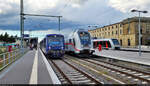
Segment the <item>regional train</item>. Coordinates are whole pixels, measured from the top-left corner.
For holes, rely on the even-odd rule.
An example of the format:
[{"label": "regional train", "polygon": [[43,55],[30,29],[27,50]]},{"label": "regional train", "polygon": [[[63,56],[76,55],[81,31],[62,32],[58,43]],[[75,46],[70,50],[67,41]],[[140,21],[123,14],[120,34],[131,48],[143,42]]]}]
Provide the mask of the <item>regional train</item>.
[{"label": "regional train", "polygon": [[55,58],[59,58],[64,56],[65,52],[65,51],[64,36],[60,34],[50,34],[46,35],[46,36],[40,43],[40,47],[41,49],[47,57]]},{"label": "regional train", "polygon": [[65,41],[65,52],[73,53],[77,55],[84,55],[82,54],[87,55],[92,55],[94,51],[91,39],[90,33],[87,31],[83,29],[79,29],[77,30],[76,30],[69,35],[69,36]]},{"label": "regional train", "polygon": [[117,39],[94,39],[92,40],[93,44],[93,48],[97,48],[99,45],[99,44],[103,47],[101,48],[106,48],[107,45],[107,49],[114,49],[119,50],[121,47]]}]

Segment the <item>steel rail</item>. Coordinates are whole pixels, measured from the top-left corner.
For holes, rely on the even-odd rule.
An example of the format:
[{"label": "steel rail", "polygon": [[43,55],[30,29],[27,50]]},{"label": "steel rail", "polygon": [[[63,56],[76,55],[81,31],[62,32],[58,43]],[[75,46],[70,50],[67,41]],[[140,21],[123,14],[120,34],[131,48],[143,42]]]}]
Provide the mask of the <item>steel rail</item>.
[{"label": "steel rail", "polygon": [[134,71],[145,74],[146,75],[150,75],[150,73],[141,71],[136,69],[131,68],[119,65],[112,63],[100,60],[94,58],[90,60],[93,60],[101,62],[115,66],[123,68],[129,70]]},{"label": "steel rail", "polygon": [[119,72],[126,75],[136,78],[140,80],[145,81],[149,83],[150,83],[150,80],[148,80],[144,78],[139,77],[135,75],[134,75],[121,71],[114,68],[109,67],[101,64],[97,63],[84,59],[84,61],[90,62],[90,63],[101,66],[105,68],[110,69],[114,71]]},{"label": "steel rail", "polygon": [[64,60],[61,60],[70,66],[74,69],[81,73],[85,76],[92,81],[93,81],[97,84],[103,84],[101,82],[95,79],[84,72],[80,70],[71,64]]},{"label": "steel rail", "polygon": [[[139,52],[139,50],[131,50],[121,49],[117,51],[121,51],[134,52]],[[141,52],[146,53],[150,53],[150,51],[143,51],[145,50],[141,51]]]},{"label": "steel rail", "polygon": [[61,70],[52,59],[51,61],[52,63],[61,74],[67,81],[69,84],[72,84],[71,80],[65,75],[63,71],[61,71]]}]

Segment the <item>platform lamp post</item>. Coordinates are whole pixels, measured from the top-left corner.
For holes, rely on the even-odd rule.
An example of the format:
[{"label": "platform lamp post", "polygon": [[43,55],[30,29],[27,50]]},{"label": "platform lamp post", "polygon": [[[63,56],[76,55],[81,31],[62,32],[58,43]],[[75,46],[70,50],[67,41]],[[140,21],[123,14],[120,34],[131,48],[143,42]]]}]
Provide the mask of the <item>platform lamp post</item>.
[{"label": "platform lamp post", "polygon": [[139,22],[138,27],[139,25],[138,29],[139,27],[139,56],[141,56],[141,28],[140,21],[141,21],[140,17],[140,13],[148,13],[148,11],[142,11],[133,9],[133,10],[130,11],[133,12],[138,12],[139,14]]},{"label": "platform lamp post", "polygon": [[23,40],[24,28],[24,13],[23,0],[20,0],[20,32],[21,42],[20,43],[21,49],[23,52]]}]

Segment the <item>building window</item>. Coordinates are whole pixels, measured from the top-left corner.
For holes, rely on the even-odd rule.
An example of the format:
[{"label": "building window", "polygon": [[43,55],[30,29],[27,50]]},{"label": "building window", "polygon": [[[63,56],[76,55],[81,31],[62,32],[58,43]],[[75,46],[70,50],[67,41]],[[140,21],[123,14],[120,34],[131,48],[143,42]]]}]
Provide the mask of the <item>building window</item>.
[{"label": "building window", "polygon": [[150,33],[150,23],[147,23],[146,26],[146,33]]},{"label": "building window", "polygon": [[117,29],[117,24],[116,27]]},{"label": "building window", "polygon": [[122,27],[122,24],[120,24],[120,27]]},{"label": "building window", "polygon": [[122,34],[122,30],[120,28],[120,34]]},{"label": "building window", "polygon": [[116,32],[116,36],[118,34],[117,30]]},{"label": "building window", "polygon": [[130,28],[128,26],[128,34],[130,34]]},{"label": "building window", "polygon": [[113,36],[113,32],[112,30],[112,34]]},{"label": "building window", "polygon": [[130,46],[130,39],[128,39],[128,46]]},{"label": "building window", "polygon": [[120,44],[122,47],[122,39],[120,39]]},{"label": "building window", "polygon": [[112,28],[113,30],[113,25]]}]

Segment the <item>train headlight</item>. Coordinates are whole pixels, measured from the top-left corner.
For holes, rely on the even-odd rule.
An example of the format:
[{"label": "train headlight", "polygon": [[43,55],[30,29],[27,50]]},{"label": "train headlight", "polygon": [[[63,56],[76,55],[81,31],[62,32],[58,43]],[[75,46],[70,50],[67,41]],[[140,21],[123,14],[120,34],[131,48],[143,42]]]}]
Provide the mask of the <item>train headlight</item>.
[{"label": "train headlight", "polygon": [[61,47],[62,50],[64,47]]},{"label": "train headlight", "polygon": [[48,48],[51,49],[51,47]]}]

